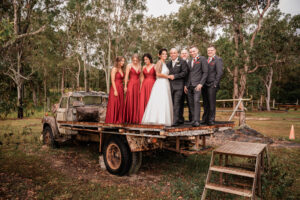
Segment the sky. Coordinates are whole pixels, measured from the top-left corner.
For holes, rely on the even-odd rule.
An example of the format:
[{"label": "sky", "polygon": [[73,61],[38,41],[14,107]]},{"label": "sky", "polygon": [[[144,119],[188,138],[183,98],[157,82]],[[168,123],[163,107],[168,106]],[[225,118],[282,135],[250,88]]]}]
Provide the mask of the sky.
[{"label": "sky", "polygon": [[[147,15],[157,17],[163,15],[167,15],[173,12],[177,12],[179,10],[180,6],[179,4],[175,3],[170,4],[166,1],[168,0],[147,0],[147,4],[148,10]],[[289,14],[293,15],[300,14],[300,0],[280,0],[279,7],[283,13]]]}]

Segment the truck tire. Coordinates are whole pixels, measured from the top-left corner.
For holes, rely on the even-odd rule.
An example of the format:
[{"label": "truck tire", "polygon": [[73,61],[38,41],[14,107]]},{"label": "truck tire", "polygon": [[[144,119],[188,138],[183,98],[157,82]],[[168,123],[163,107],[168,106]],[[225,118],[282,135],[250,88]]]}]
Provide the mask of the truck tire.
[{"label": "truck tire", "polygon": [[133,152],[132,155],[132,161],[128,174],[130,175],[132,174],[136,174],[139,170],[140,166],[141,168],[142,160],[142,152]]},{"label": "truck tire", "polygon": [[43,129],[43,144],[53,148],[56,148],[56,143],[54,139],[51,127],[47,126]]},{"label": "truck tire", "polygon": [[122,176],[128,173],[132,160],[132,154],[128,146],[125,141],[121,140],[123,139],[119,137],[111,137],[105,144],[104,146],[103,153],[104,162],[107,170],[112,174]]}]

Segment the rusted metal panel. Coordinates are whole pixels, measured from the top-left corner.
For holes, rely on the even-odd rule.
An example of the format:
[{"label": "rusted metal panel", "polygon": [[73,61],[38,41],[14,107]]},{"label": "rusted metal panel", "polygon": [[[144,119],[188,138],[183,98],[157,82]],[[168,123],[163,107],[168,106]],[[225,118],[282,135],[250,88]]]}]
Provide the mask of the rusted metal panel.
[{"label": "rusted metal panel", "polygon": [[93,134],[87,134],[83,135],[81,134],[77,134],[76,136],[76,140],[78,140],[88,142],[92,142],[90,141],[95,142],[99,142],[99,135]]},{"label": "rusted metal panel", "polygon": [[159,142],[153,143],[151,142],[149,138],[141,137],[132,136],[126,135],[127,141],[129,145],[131,152],[137,152],[142,151],[153,150],[159,148],[160,144]]},{"label": "rusted metal panel", "polygon": [[58,134],[59,136],[59,131],[57,126],[55,118],[51,116],[47,116],[43,117],[42,121],[43,125],[47,125],[46,124],[50,126],[52,130],[53,135],[55,138]]}]

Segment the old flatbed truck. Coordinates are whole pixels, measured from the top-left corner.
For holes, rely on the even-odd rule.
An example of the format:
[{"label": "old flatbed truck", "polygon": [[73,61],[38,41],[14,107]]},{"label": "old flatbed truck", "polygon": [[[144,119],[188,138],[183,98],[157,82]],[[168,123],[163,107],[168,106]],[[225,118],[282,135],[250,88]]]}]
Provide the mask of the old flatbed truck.
[{"label": "old flatbed truck", "polygon": [[112,124],[104,123],[106,112],[107,94],[99,92],[72,92],[62,96],[53,117],[47,116],[43,117],[43,143],[48,145],[54,147],[56,143],[68,139],[74,139],[82,141],[90,141],[99,143],[99,151],[103,158],[107,170],[112,174],[119,175],[132,174],[137,172],[141,166],[142,158],[142,152],[158,149],[165,149],[187,155],[196,154],[200,154],[204,152],[208,149],[205,144],[205,136],[211,135],[216,131],[230,129],[234,126],[234,122],[218,122],[212,126],[205,126],[193,127],[187,124],[176,127],[169,127],[162,125],[123,124]]}]

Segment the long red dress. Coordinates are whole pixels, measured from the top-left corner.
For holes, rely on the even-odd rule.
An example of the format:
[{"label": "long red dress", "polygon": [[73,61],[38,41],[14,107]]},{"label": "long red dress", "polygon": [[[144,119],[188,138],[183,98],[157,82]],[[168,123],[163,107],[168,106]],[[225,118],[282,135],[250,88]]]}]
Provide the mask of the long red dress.
[{"label": "long red dress", "polygon": [[130,78],[127,86],[127,90],[126,97],[124,111],[124,122],[134,124],[139,123],[139,100],[140,82],[140,78],[139,80],[140,75],[140,71],[137,72],[132,66],[129,73],[129,76]]},{"label": "long red dress", "polygon": [[148,101],[150,97],[151,92],[153,85],[156,80],[156,73],[154,67],[154,65],[148,72],[146,68],[144,68],[143,72],[144,76],[144,80],[143,80],[141,89],[140,94],[140,98],[139,115],[139,123],[141,123]]},{"label": "long red dress", "polygon": [[115,75],[115,83],[118,94],[118,96],[115,96],[113,86],[110,87],[109,97],[108,101],[107,108],[105,123],[122,123],[124,122],[123,118],[124,102],[124,98],[123,81],[124,75],[122,76],[123,75],[119,72],[118,71]]}]

